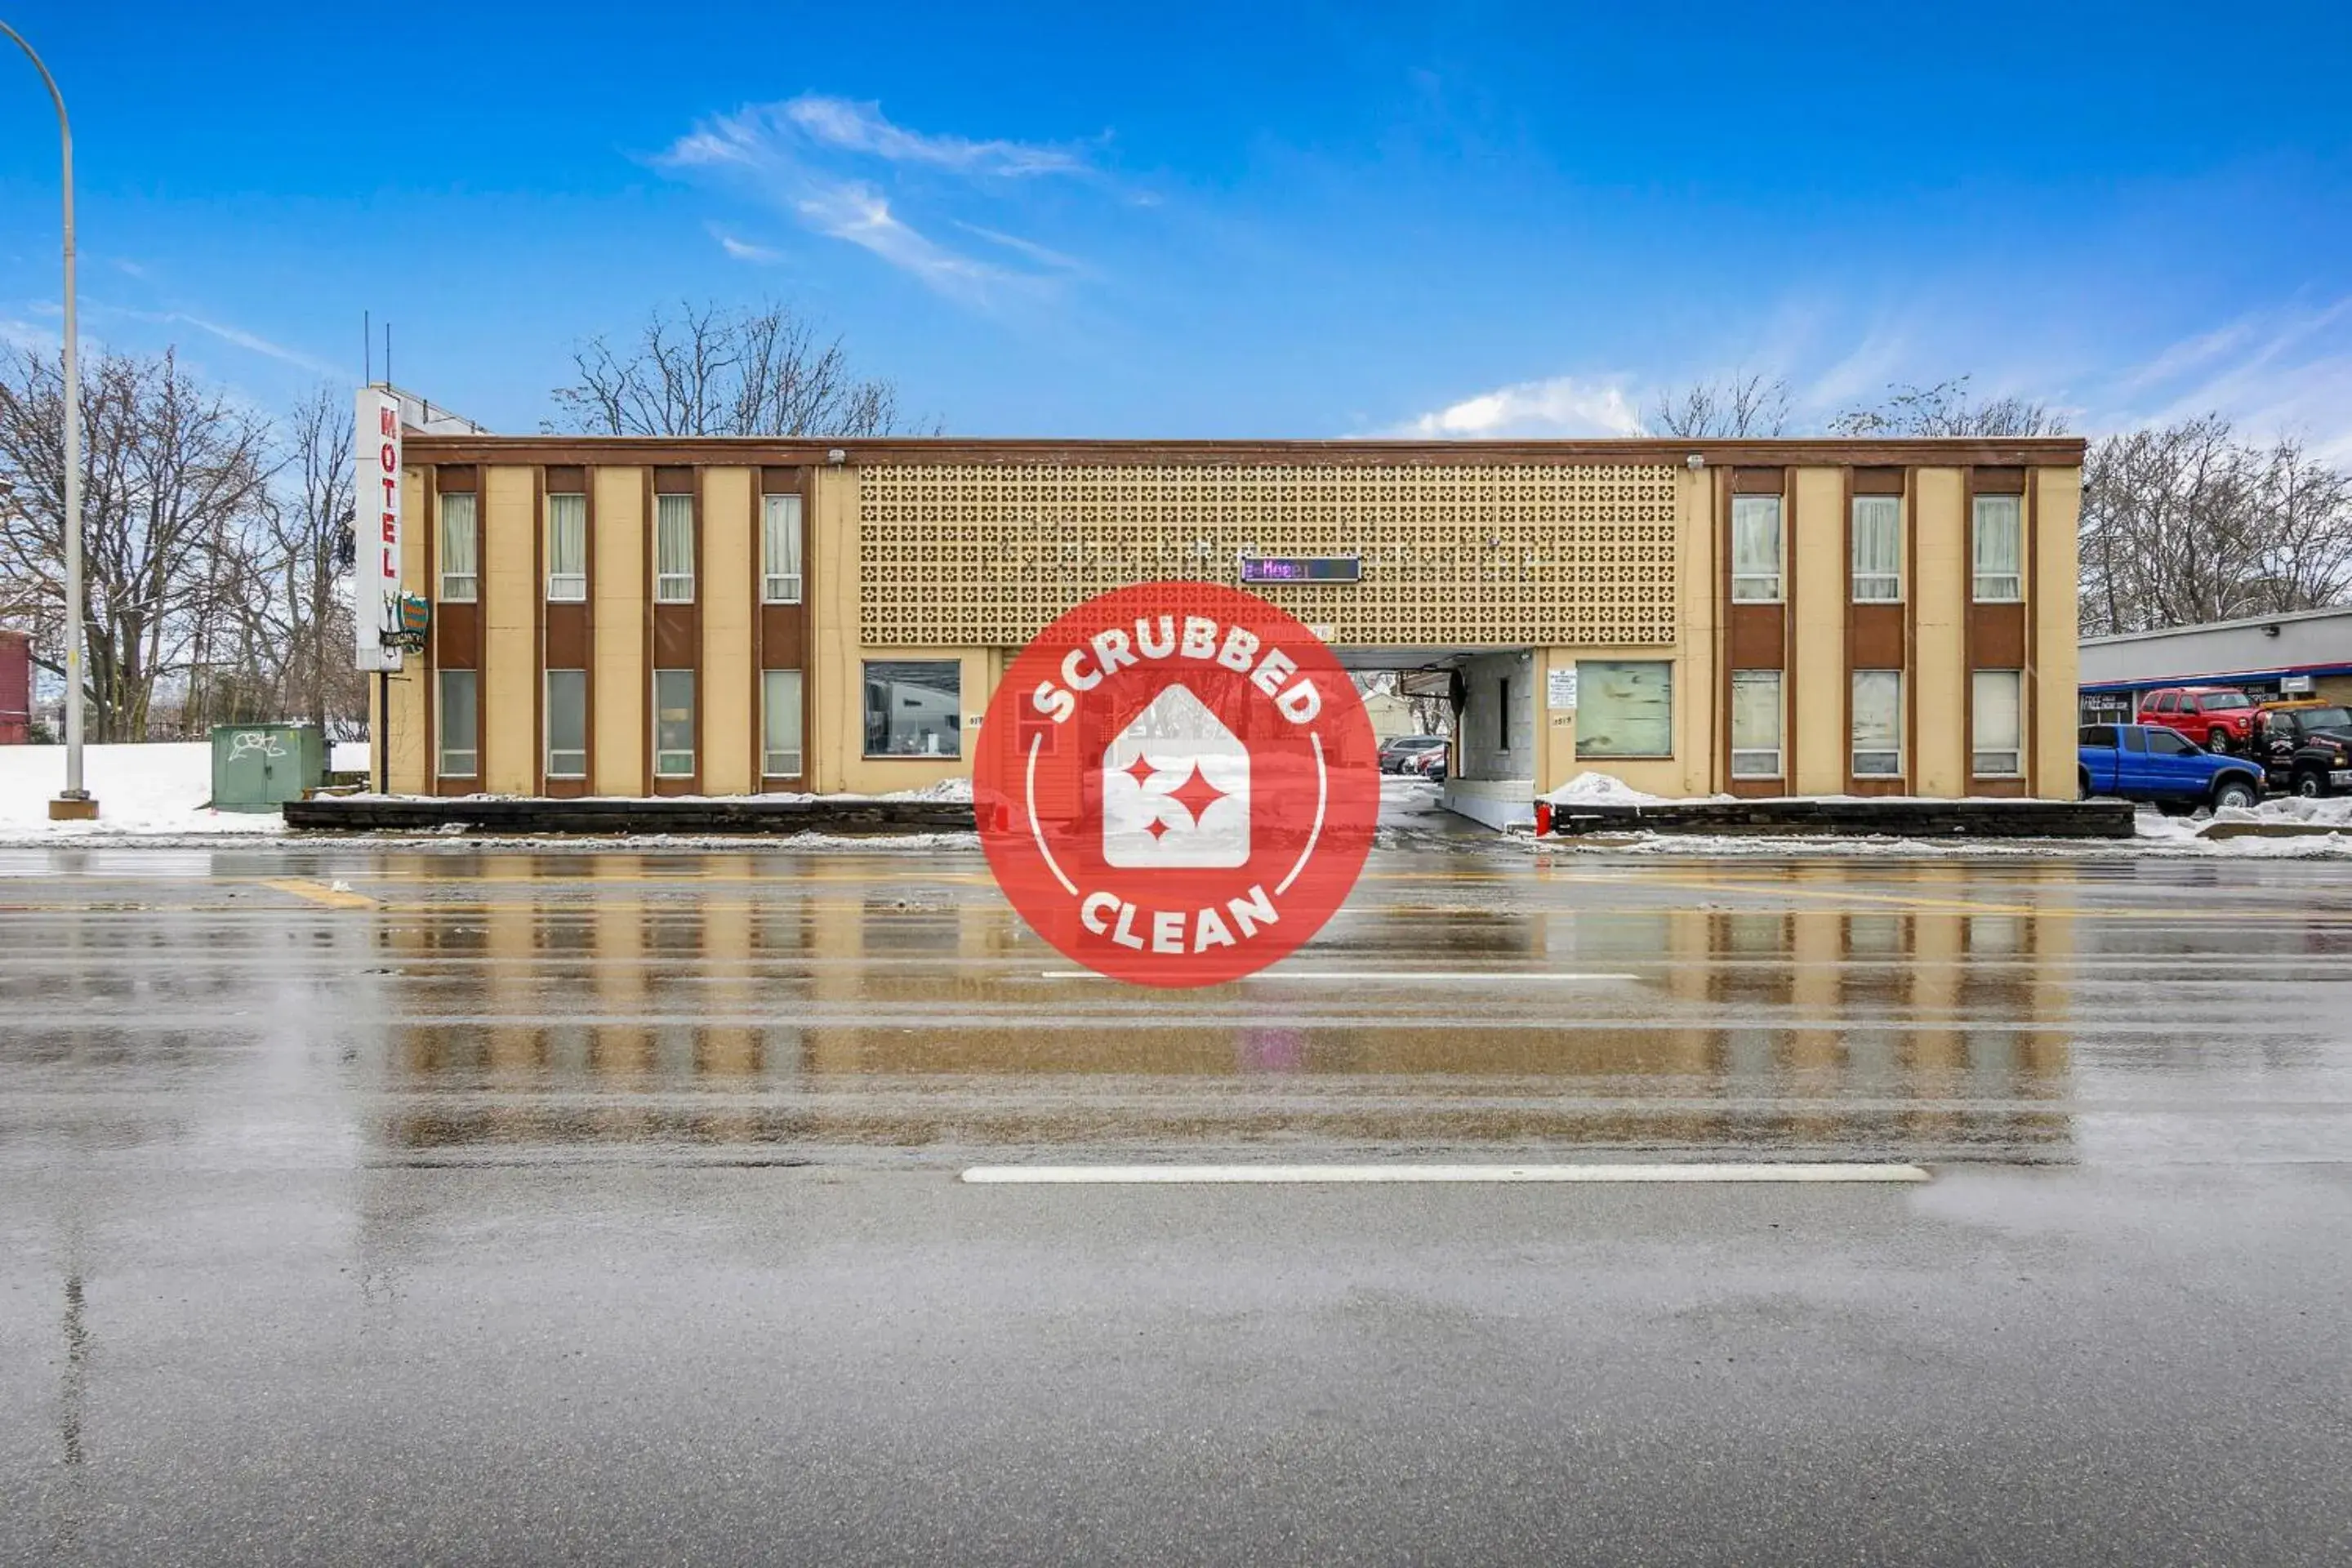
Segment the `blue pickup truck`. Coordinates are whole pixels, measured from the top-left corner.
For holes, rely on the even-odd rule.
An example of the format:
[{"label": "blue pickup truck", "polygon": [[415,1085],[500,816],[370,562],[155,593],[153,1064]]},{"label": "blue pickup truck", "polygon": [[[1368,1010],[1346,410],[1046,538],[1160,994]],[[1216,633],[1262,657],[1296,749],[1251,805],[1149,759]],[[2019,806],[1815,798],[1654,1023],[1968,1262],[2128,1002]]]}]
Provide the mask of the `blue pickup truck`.
[{"label": "blue pickup truck", "polygon": [[2082,727],[2078,736],[2079,783],[2082,797],[2106,796],[2152,803],[2167,810],[2188,811],[2199,805],[2251,807],[2262,799],[2264,780],[2259,764],[2246,758],[2207,752],[2171,730],[2136,724],[2096,724]]}]

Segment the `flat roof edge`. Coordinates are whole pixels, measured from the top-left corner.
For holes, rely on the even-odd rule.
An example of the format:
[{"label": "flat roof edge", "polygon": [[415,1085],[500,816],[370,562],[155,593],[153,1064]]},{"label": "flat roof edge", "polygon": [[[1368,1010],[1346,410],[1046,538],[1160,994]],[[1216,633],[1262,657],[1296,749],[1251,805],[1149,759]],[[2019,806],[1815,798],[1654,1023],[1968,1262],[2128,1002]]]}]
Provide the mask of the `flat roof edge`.
[{"label": "flat roof edge", "polygon": [[1495,465],[1558,462],[1682,465],[1694,453],[1710,466],[2080,467],[2085,448],[2084,437],[1977,438],[1778,438],[1689,440],[1662,437],[1448,441],[1380,439],[1181,440],[919,437],[620,437],[541,434],[520,435],[409,435],[405,448],[411,459],[452,463],[581,464],[628,460],[737,465],[825,466],[831,450],[842,450],[849,466],[874,463],[1056,463],[1401,465],[1412,464]]}]

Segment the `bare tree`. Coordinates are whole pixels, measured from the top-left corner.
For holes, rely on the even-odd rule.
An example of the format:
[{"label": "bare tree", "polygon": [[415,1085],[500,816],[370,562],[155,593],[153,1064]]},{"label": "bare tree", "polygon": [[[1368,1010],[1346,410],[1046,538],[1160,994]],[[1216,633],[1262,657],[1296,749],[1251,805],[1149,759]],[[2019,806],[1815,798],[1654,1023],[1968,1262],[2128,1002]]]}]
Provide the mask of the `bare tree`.
[{"label": "bare tree", "polygon": [[[93,741],[142,738],[161,683],[190,668],[195,645],[215,636],[242,575],[233,561],[246,549],[270,471],[267,424],[199,385],[167,351],[158,357],[100,355],[83,378],[86,695]],[[43,668],[64,672],[62,359],[19,349],[0,364],[0,476],[16,498],[13,515],[0,519],[0,608],[31,623]]]},{"label": "bare tree", "polygon": [[1647,424],[1653,434],[1686,438],[1727,438],[1782,436],[1787,430],[1793,397],[1785,379],[1742,372],[1716,382],[1697,382],[1679,390],[1661,393],[1653,406]]},{"label": "bare tree", "polygon": [[788,306],[772,302],[750,310],[683,303],[675,315],[655,309],[633,343],[617,350],[600,334],[575,347],[572,357],[578,382],[552,392],[562,426],[590,434],[655,436],[881,436],[902,432],[897,390],[889,381],[855,376],[839,337],[823,342],[810,321]]},{"label": "bare tree", "polygon": [[2067,434],[2064,418],[2042,403],[2015,396],[1972,402],[1967,391],[1970,376],[1965,374],[1923,388],[1908,384],[1890,385],[1887,397],[1874,407],[1849,409],[1830,422],[1829,432],[1837,436],[2023,437]]},{"label": "bare tree", "polygon": [[2081,626],[2089,635],[2112,634],[2301,611],[2342,603],[2352,591],[2352,478],[2315,461],[2291,437],[2263,445],[2240,441],[2225,418],[2210,415],[2172,426],[2111,436],[2093,444],[2085,461],[2081,531]]},{"label": "bare tree", "polygon": [[363,715],[368,702],[364,679],[355,667],[351,584],[354,426],[349,398],[333,386],[321,386],[298,405],[288,422],[281,479],[263,513],[263,538],[274,580],[268,599],[273,644],[279,652],[275,673],[280,711],[306,718],[326,733]]}]

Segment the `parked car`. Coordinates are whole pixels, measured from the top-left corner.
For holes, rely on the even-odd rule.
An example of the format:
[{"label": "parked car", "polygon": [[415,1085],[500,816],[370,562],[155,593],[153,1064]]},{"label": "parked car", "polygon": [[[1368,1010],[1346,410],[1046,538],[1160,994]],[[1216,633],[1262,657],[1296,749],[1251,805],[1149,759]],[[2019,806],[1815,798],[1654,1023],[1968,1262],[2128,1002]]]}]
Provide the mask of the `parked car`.
[{"label": "parked car", "polygon": [[2352,712],[2341,704],[2305,701],[2263,704],[2255,714],[2255,757],[2264,764],[2270,784],[2308,798],[2352,791]]},{"label": "parked car", "polygon": [[1391,738],[1381,746],[1378,755],[1381,771],[1385,773],[1399,773],[1407,771],[1404,764],[1408,758],[1423,753],[1433,748],[1443,749],[1446,743],[1444,737],[1425,735]]},{"label": "parked car", "polygon": [[1417,776],[1433,783],[1444,783],[1448,775],[1449,748],[1442,744],[1415,754],[1407,760],[1402,771],[1408,776]]},{"label": "parked car", "polygon": [[2143,695],[2137,718],[2139,723],[2167,728],[2213,752],[2247,752],[2256,705],[2242,691],[2233,688],[2198,686],[2155,689]]},{"label": "parked car", "polygon": [[2152,803],[2166,810],[2186,812],[2199,805],[2251,807],[2262,800],[2264,776],[2253,761],[2209,753],[2170,730],[2151,725],[2096,724],[2083,727],[2078,733],[2079,784],[2083,797],[2105,796]]}]

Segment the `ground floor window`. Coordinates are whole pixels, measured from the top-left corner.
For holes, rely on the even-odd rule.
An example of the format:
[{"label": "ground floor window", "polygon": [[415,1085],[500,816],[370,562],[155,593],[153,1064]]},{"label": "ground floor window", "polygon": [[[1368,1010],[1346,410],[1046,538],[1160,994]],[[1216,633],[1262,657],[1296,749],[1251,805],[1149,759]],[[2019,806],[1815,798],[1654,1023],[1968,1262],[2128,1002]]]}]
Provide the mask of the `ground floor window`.
[{"label": "ground floor window", "polygon": [[797,777],[803,773],[803,673],[795,669],[769,669],[762,671],[763,731],[763,775],[771,777]]},{"label": "ground floor window", "polygon": [[655,774],[659,777],[691,777],[695,771],[694,671],[688,669],[655,670],[653,685],[655,742]]},{"label": "ground floor window", "polygon": [[550,778],[577,779],[587,774],[587,676],[584,670],[549,669],[545,676],[546,775]]},{"label": "ground floor window", "polygon": [[438,672],[438,774],[446,777],[472,777],[478,773],[478,672],[470,669],[444,669]]},{"label": "ground floor window", "polygon": [[1735,778],[1779,778],[1782,773],[1782,673],[1780,669],[1734,670],[1731,679],[1731,773]]},{"label": "ground floor window", "polygon": [[1894,670],[1859,670],[1853,673],[1851,720],[1852,772],[1855,777],[1893,777],[1902,773],[1902,674]]},{"label": "ground floor window", "polygon": [[954,660],[869,660],[864,666],[865,751],[867,757],[953,757],[961,755],[961,664]]},{"label": "ground floor window", "polygon": [[2021,773],[2021,671],[1980,669],[1973,672],[1972,773],[1979,777],[2017,776]]},{"label": "ground floor window", "polygon": [[1672,754],[1672,665],[1667,661],[1581,660],[1578,662],[1580,710],[1578,714],[1576,753],[1579,758],[1666,757]]}]

